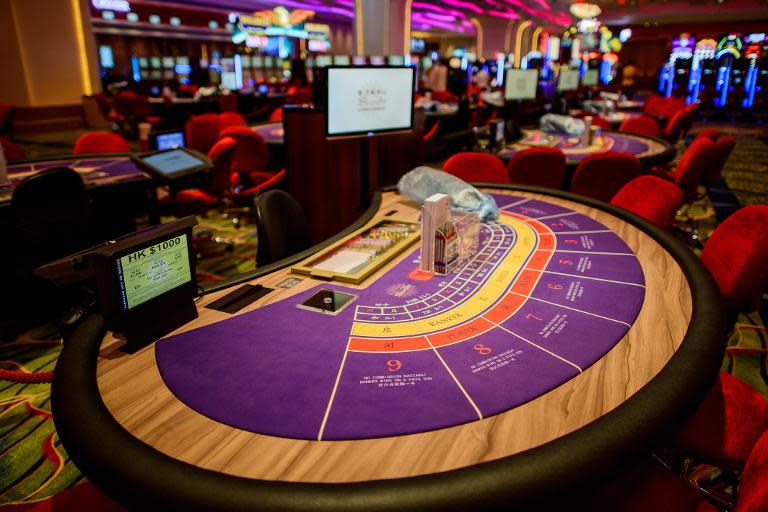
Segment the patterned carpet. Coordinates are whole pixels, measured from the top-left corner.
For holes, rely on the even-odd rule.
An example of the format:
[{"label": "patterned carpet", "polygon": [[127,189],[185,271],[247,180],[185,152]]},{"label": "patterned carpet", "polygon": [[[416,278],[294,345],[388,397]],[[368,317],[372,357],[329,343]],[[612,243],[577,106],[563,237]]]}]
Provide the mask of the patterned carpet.
[{"label": "patterned carpet", "polygon": [[[768,125],[742,125],[726,123],[706,125],[735,138],[736,142],[735,148],[723,171],[723,176],[731,191],[735,194],[742,206],[754,204],[768,204]],[[694,133],[699,130],[694,129]]]},{"label": "patterned carpet", "polygon": [[[18,504],[39,502],[59,493],[82,479],[80,472],[71,461],[57,436],[51,414],[50,399],[50,383],[34,384],[13,383],[0,380],[0,505],[12,503]],[[52,329],[46,331],[39,330],[11,344],[0,345],[0,369],[33,372],[52,372],[61,349],[61,343]],[[43,338],[36,341],[33,337]]]}]

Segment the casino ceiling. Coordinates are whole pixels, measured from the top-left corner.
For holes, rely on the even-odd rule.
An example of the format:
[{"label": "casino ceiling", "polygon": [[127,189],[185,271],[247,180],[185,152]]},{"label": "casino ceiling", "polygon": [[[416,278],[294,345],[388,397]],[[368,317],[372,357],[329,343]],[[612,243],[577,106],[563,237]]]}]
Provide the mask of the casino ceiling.
[{"label": "casino ceiling", "polygon": [[[573,18],[568,11],[569,5],[575,2],[564,0],[414,0],[412,4],[412,27],[417,30],[449,31],[471,34],[475,31],[470,19],[475,16],[491,16],[509,19],[532,19],[543,25],[564,26],[571,24]],[[768,0],[591,0],[600,6],[603,12],[599,19],[607,25],[627,25],[710,22],[715,18],[719,22],[768,20]],[[291,8],[303,8],[322,13],[325,18],[350,19],[354,17],[355,0],[224,0],[220,1],[204,0],[176,0],[162,3],[175,3],[241,10],[259,10],[281,5]]]}]

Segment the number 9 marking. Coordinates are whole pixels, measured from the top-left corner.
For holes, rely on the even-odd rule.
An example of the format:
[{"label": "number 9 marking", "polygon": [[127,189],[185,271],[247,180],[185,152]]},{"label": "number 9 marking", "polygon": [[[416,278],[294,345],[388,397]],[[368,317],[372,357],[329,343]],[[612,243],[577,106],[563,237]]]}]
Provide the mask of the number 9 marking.
[{"label": "number 9 marking", "polygon": [[388,370],[390,372],[396,372],[400,370],[402,366],[402,364],[400,360],[396,360],[392,359],[394,360],[388,360],[386,364],[387,364]]}]

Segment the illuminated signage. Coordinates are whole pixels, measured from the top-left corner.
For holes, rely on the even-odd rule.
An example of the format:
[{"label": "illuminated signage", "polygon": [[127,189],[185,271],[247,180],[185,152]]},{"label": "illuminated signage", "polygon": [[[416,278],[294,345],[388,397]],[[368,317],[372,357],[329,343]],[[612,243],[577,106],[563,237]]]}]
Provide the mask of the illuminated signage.
[{"label": "illuminated signage", "polygon": [[250,15],[231,13],[229,18],[233,26],[232,40],[235,44],[246,43],[252,37],[277,37],[284,36],[305,39],[327,41],[330,33],[330,26],[323,24],[305,22],[315,15],[314,11],[304,10],[289,11],[283,7],[278,7],[271,11],[259,11]]},{"label": "illuminated signage", "polygon": [[92,4],[94,8],[101,10],[110,10],[120,12],[130,12],[130,3],[126,0],[92,0]]}]

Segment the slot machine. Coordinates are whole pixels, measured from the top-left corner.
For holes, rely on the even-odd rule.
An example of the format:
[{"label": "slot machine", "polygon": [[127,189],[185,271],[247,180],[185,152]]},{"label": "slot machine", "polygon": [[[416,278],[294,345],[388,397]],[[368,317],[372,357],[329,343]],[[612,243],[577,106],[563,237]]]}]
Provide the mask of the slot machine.
[{"label": "slot machine", "polygon": [[678,37],[674,38],[672,42],[672,48],[669,61],[662,70],[662,75],[659,86],[659,92],[665,97],[669,97],[676,93],[679,95],[688,94],[689,85],[695,39],[689,33],[683,33]]},{"label": "slot machine", "polygon": [[758,80],[760,76],[761,69],[764,69],[764,54],[763,49],[766,42],[766,33],[753,33],[744,37],[744,42],[747,46],[744,52],[744,58],[746,70],[744,80],[744,97],[742,101],[742,107],[747,108],[752,108],[755,104],[755,100],[758,90]]},{"label": "slot machine", "polygon": [[695,46],[692,59],[690,77],[688,87],[689,94],[687,100],[689,104],[698,102],[703,90],[710,94],[703,94],[704,98],[711,98],[714,87],[715,79],[715,55],[717,43],[714,39],[701,39]]},{"label": "slot machine", "polygon": [[728,101],[728,95],[733,89],[733,79],[732,75],[735,66],[737,69],[737,79],[741,72],[740,66],[741,52],[743,45],[741,38],[735,34],[729,34],[721,39],[718,44],[715,56],[717,69],[717,73],[715,87],[716,94],[714,103],[716,107],[724,107]]}]

